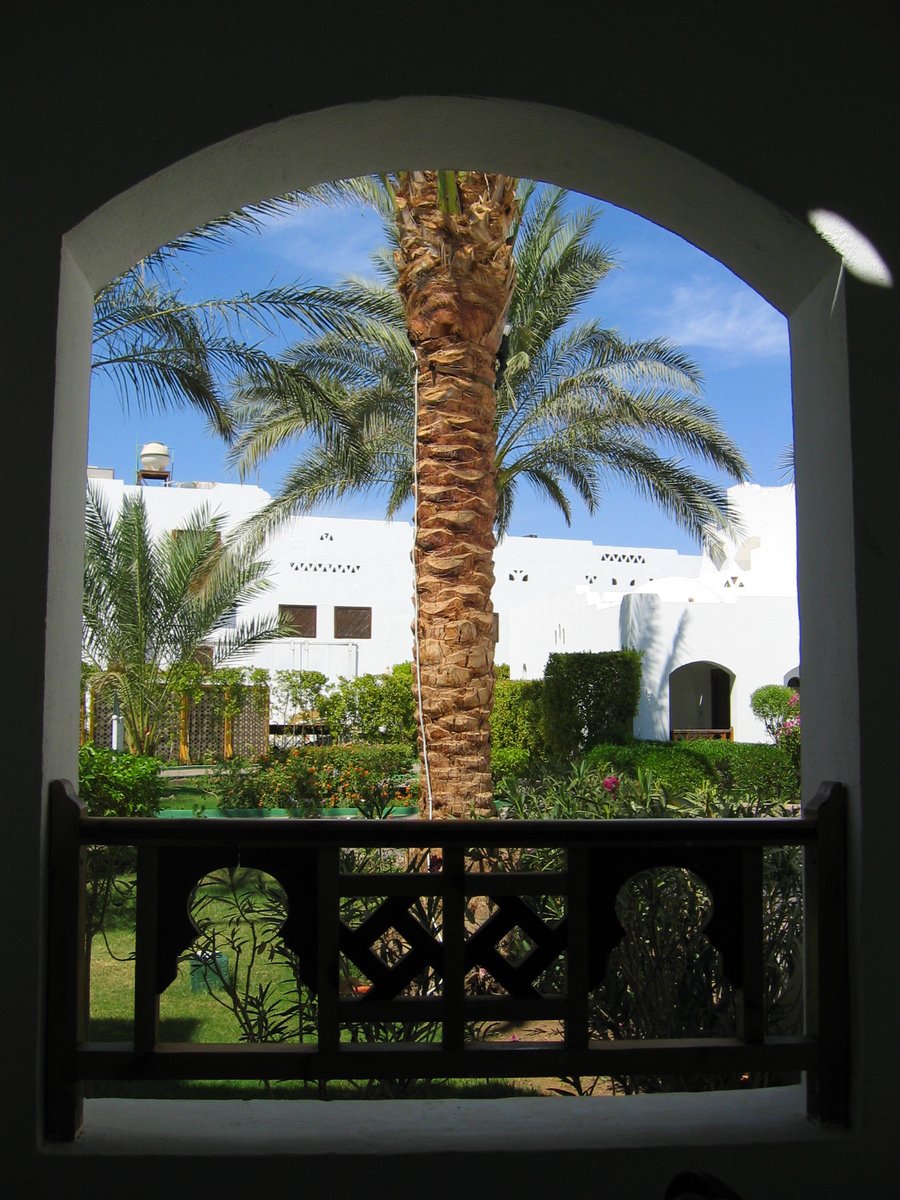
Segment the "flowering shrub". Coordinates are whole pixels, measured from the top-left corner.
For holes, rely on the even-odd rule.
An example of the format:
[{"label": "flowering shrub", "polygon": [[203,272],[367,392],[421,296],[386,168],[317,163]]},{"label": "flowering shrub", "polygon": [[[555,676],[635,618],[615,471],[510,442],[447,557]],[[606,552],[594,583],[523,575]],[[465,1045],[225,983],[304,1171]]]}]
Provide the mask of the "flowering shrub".
[{"label": "flowering shrub", "polygon": [[299,751],[296,757],[276,760],[265,758],[255,765],[239,759],[233,760],[217,769],[210,777],[209,784],[217,799],[219,808],[230,809],[275,808],[295,809],[304,806],[301,784]]},{"label": "flowering shrub", "polygon": [[311,813],[321,808],[356,807],[366,816],[378,816],[394,806],[416,804],[417,781],[401,773],[409,767],[409,755],[402,748],[386,746],[308,746],[274,750],[254,763],[235,759],[216,770],[210,778],[210,786],[222,808],[286,808]]},{"label": "flowering shrub", "polygon": [[799,704],[799,694],[787,685],[769,684],[756,689],[749,698],[752,712],[763,724],[768,735],[777,743],[779,730],[784,721],[791,716],[792,704]]},{"label": "flowering shrub", "polygon": [[782,720],[775,733],[776,744],[788,755],[799,779],[800,772],[801,732],[800,700],[799,693],[793,692],[787,703],[788,715]]},{"label": "flowering shrub", "polygon": [[346,807],[358,808],[365,817],[376,817],[383,815],[394,806],[414,803],[412,796],[413,787],[411,783],[397,781],[378,774],[365,767],[351,763],[341,766],[307,765],[305,773],[305,789],[307,794],[315,797],[323,808]]}]

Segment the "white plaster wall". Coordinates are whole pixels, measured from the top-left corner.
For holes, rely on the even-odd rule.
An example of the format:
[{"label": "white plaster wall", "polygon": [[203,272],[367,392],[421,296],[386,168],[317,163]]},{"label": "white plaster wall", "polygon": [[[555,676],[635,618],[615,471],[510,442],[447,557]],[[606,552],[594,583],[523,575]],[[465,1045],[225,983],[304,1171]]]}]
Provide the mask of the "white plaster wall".
[{"label": "white plaster wall", "polygon": [[736,579],[745,590],[761,595],[796,595],[797,562],[795,489],[792,484],[776,487],[745,484],[728,489],[729,501],[738,512],[744,531],[724,542],[725,560],[719,568],[708,559],[704,561],[702,578],[717,574],[724,579]]},{"label": "white plaster wall", "polygon": [[642,695],[634,733],[641,738],[667,740],[670,731],[669,678],[673,671],[692,662],[710,662],[732,672],[731,717],[736,741],[766,741],[765,731],[750,709],[750,696],[756,688],[768,683],[780,683],[798,658],[798,630],[796,601],[789,597],[765,597],[743,596],[729,604],[702,604],[667,601],[648,593],[628,598],[623,604],[623,624],[627,627],[631,646],[643,652]]},{"label": "white plaster wall", "polygon": [[[766,489],[754,485],[730,489],[755,548],[739,562],[732,553],[719,568],[703,555],[681,555],[667,548],[599,546],[582,539],[507,538],[496,547],[494,605],[501,621],[495,661],[509,664],[513,678],[541,678],[550,653],[638,648],[644,652],[642,693],[635,735],[666,740],[671,726],[668,676],[679,666],[696,661],[716,662],[733,673],[732,722],[737,740],[759,740],[764,732],[749,710],[749,695],[761,684],[781,681],[798,663],[799,649],[794,557],[793,487]],[[412,656],[412,528],[408,523],[306,516],[293,519],[268,539],[261,554],[271,563],[268,591],[240,609],[242,619],[270,613],[280,604],[315,605],[318,614],[315,639],[279,639],[242,660],[271,670],[316,669],[333,679],[386,670]],[[116,512],[124,495],[143,495],[154,534],[176,528],[201,506],[222,517],[228,533],[268,502],[268,492],[251,485],[221,484],[199,487],[136,486],[105,479],[91,481]],[[372,608],[371,639],[337,639],[334,634],[334,608],[340,605]]]}]

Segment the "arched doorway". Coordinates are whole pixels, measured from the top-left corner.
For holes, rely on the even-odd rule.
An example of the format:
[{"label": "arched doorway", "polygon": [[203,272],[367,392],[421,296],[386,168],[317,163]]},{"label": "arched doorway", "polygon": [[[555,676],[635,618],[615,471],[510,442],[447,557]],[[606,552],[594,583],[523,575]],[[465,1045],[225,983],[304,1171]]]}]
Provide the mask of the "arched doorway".
[{"label": "arched doorway", "polygon": [[731,705],[731,692],[735,675],[720,665],[706,661],[697,661],[685,664],[670,673],[669,681],[670,736],[674,741],[701,736],[732,739]]}]

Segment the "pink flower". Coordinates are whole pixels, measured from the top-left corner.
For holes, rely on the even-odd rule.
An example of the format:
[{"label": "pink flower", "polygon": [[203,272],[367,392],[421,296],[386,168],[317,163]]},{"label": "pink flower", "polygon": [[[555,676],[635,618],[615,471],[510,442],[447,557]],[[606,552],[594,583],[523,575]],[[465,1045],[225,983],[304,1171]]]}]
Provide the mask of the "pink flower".
[{"label": "pink flower", "polygon": [[615,792],[619,785],[619,778],[613,774],[603,779],[602,785],[608,792]]}]

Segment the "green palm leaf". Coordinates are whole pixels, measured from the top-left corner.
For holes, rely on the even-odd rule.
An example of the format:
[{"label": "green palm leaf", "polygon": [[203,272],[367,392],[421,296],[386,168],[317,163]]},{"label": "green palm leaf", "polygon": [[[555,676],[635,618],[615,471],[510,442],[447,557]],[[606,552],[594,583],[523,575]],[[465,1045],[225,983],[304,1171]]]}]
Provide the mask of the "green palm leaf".
[{"label": "green palm leaf", "polygon": [[[748,479],[747,463],[702,398],[702,373],[682,350],[662,338],[631,341],[597,321],[581,319],[579,310],[615,266],[612,253],[593,239],[601,210],[590,204],[571,212],[565,191],[524,182],[520,190],[521,214],[515,236],[516,283],[497,379],[497,533],[508,531],[523,479],[569,520],[576,500],[595,513],[613,479],[625,482],[700,539],[733,523],[724,488],[708,482],[685,461],[691,459],[734,480]],[[413,357],[394,283],[396,273],[389,250],[376,255],[377,281],[351,280],[335,288],[315,289],[311,309],[323,330],[296,344],[285,358],[304,380],[315,381],[332,406],[312,419],[302,387],[294,396],[245,386],[235,397],[233,416],[237,431],[231,460],[246,473],[273,452],[291,443],[297,447],[295,463],[269,507],[252,521],[256,535],[314,507],[355,493],[381,495],[388,515],[396,514],[412,495]],[[297,202],[372,203],[387,221],[393,213],[389,181],[373,179],[322,185]]]}]

